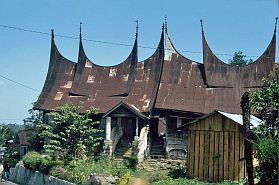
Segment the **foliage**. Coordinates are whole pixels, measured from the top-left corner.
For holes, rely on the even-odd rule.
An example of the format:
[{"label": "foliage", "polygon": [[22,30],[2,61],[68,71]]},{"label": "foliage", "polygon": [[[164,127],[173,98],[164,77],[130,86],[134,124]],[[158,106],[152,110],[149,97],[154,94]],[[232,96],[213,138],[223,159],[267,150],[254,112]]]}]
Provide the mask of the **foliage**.
[{"label": "foliage", "polygon": [[250,98],[251,103],[251,107],[256,111],[264,122],[257,130],[257,132],[266,136],[271,134],[272,135],[276,134],[278,129],[278,110],[279,108],[278,97],[279,83],[278,85],[279,73],[279,68],[277,63],[275,69],[272,73],[271,73],[267,79],[263,79],[262,82],[263,87],[251,93]]},{"label": "foliage", "polygon": [[122,177],[128,170],[123,161],[116,161],[112,159],[104,157],[103,157],[98,160],[93,160],[89,159],[85,160],[75,159],[68,163],[67,165],[63,166],[58,166],[54,169],[51,171],[51,175],[55,176],[62,179],[78,184],[87,184],[88,178],[92,173],[106,173],[115,176]]},{"label": "foliage", "polygon": [[126,165],[127,167],[135,170],[137,166],[138,162],[138,158],[135,156],[130,156],[132,157],[127,158],[125,162],[126,162]]},{"label": "foliage", "polygon": [[30,131],[30,135],[28,137],[28,141],[30,144],[30,150],[34,150],[38,152],[39,152],[43,149],[44,139],[39,136],[38,133],[40,132],[40,128],[39,130],[38,125],[42,124],[42,117],[41,113],[38,110],[28,109],[29,117],[23,120],[25,129],[26,131]]},{"label": "foliage", "polygon": [[0,139],[0,146],[6,146],[7,142],[8,141],[13,139],[14,133],[12,129],[8,126],[4,124],[1,124],[0,127],[0,134],[1,132]]},{"label": "foliage", "polygon": [[118,184],[119,185],[127,185],[131,177],[131,175],[130,171],[127,171],[121,178]]},{"label": "foliage", "polygon": [[182,178],[174,179],[170,177],[166,177],[166,178],[160,181],[156,182],[152,182],[150,185],[183,185],[216,185],[242,185],[246,183],[243,181],[225,181],[218,183],[210,183],[205,181],[201,181],[196,179],[192,179]]},{"label": "foliage", "polygon": [[263,137],[257,138],[256,147],[256,156],[259,161],[259,167],[257,170],[257,174],[259,175],[261,183],[264,184],[268,184],[273,185],[271,184],[277,185],[278,183],[278,159],[279,155],[278,154],[279,144],[279,140],[278,136],[270,136],[268,137]]},{"label": "foliage", "polygon": [[151,178],[149,180],[150,183],[162,181],[164,178],[165,180],[165,173],[159,170],[160,171],[156,171],[156,172],[152,174]]},{"label": "foliage", "polygon": [[175,168],[170,170],[168,174],[168,176],[174,179],[181,178],[179,177],[183,178],[187,177],[187,172],[185,168],[179,167],[181,168]]},{"label": "foliage", "polygon": [[25,129],[27,130],[31,130],[38,125],[41,124],[42,120],[42,116],[39,111],[31,109],[28,110],[29,116],[29,117],[23,120]]},{"label": "foliage", "polygon": [[239,51],[237,52],[235,52],[233,58],[234,59],[229,59],[229,64],[234,66],[241,67],[249,64],[253,62],[251,59],[247,60],[245,54],[244,56],[243,52]]},{"label": "foliage", "polygon": [[40,154],[36,152],[32,151],[33,152],[29,152],[23,157],[23,161],[22,159],[25,168],[35,171],[39,171],[45,174],[49,174],[51,168],[59,164],[57,161],[52,161],[49,157],[45,156],[43,156]]},{"label": "foliage", "polygon": [[78,158],[84,159],[88,156],[93,154],[97,149],[97,147],[102,139],[101,134],[102,131],[98,129],[99,122],[90,120],[91,115],[96,113],[96,109],[92,108],[84,114],[79,113],[82,107],[83,106],[75,106],[72,104],[67,104],[59,108],[59,112],[53,112],[49,114],[53,120],[51,124],[47,124],[43,123],[38,125],[39,132],[39,136],[45,139],[46,141],[44,145],[45,152],[52,156],[54,158],[65,159],[70,161],[75,158],[80,157]]},{"label": "foliage", "polygon": [[5,153],[4,157],[4,161],[10,165],[11,167],[15,167],[15,166],[20,160],[20,156],[19,152],[18,147],[17,147],[14,145],[9,145],[6,150]]},{"label": "foliage", "polygon": [[279,155],[278,151],[279,147],[278,124],[278,112],[279,106],[278,99],[278,95],[279,85],[278,87],[279,71],[278,64],[276,64],[275,69],[269,76],[267,79],[263,79],[262,83],[263,87],[256,90],[257,91],[252,92],[250,96],[251,106],[259,115],[263,122],[262,124],[253,130],[256,137],[254,142],[256,150],[256,155],[259,161],[259,167],[257,170],[261,183],[266,184],[278,184],[278,161]]}]

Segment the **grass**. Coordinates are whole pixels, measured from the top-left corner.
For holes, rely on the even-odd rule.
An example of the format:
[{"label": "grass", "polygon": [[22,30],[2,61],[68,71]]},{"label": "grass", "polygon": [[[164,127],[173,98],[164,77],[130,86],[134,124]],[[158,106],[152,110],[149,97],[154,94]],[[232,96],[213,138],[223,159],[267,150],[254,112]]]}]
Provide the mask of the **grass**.
[{"label": "grass", "polygon": [[198,180],[196,179],[191,179],[183,178],[173,179],[169,177],[165,177],[164,179],[156,182],[151,182],[150,185],[186,185],[184,184],[191,185],[241,185],[245,184],[246,181],[245,180],[237,181],[231,181],[227,180],[222,182],[216,183],[212,183],[205,181]]}]

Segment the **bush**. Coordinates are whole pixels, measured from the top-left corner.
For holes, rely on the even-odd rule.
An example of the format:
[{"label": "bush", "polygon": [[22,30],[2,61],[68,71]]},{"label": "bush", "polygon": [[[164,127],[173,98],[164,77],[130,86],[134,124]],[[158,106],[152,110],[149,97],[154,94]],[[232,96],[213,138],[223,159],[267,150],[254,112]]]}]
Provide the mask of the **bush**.
[{"label": "bush", "polygon": [[152,176],[149,181],[151,183],[162,181],[164,178],[165,180],[165,173],[164,173],[160,171],[156,171],[153,175],[152,173]]},{"label": "bush", "polygon": [[129,171],[125,173],[121,178],[118,184],[121,185],[127,185],[129,181],[129,180],[131,177],[131,175]]},{"label": "bush", "polygon": [[51,170],[51,175],[74,183],[83,185],[88,183],[88,179],[92,173],[106,173],[110,175],[115,176],[122,177],[128,170],[124,163],[121,161],[116,161],[110,158],[104,157],[99,158],[101,159],[95,160],[81,160],[75,159],[70,162],[65,166],[64,167],[60,166],[56,167],[57,168]]},{"label": "bush", "polygon": [[279,141],[278,136],[270,136],[268,137],[261,137],[257,138],[256,147],[256,155],[259,161],[259,168],[257,169],[257,173],[259,177],[262,184],[278,185],[278,160],[279,154],[278,156]]},{"label": "bush", "polygon": [[134,156],[131,157],[127,159],[126,160],[126,165],[127,167],[132,169],[136,169],[138,162],[138,158]]},{"label": "bush", "polygon": [[23,158],[23,163],[25,168],[35,171],[39,171],[40,167],[41,164],[43,159],[42,155],[36,152],[28,152]]},{"label": "bush", "polygon": [[187,177],[187,173],[185,168],[180,167],[180,168],[171,169],[168,174],[168,176],[169,176],[174,179],[181,178],[179,177],[183,178]]},{"label": "bush", "polygon": [[45,158],[42,159],[39,171],[45,174],[49,174],[51,169],[52,169],[53,166],[55,166],[55,162],[50,159],[45,157]]},{"label": "bush", "polygon": [[49,174],[50,171],[53,166],[57,165],[57,161],[53,161],[49,158],[47,156],[43,156],[40,154],[36,152],[28,152],[23,158],[23,163],[25,168],[35,171],[39,171],[45,174]]}]

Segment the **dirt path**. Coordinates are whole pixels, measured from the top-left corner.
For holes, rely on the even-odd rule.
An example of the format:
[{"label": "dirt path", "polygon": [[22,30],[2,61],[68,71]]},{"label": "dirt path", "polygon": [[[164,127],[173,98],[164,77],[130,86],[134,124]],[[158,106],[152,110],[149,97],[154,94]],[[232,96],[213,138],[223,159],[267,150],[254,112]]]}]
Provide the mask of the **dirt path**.
[{"label": "dirt path", "polygon": [[139,178],[135,177],[131,177],[131,179],[129,181],[128,185],[148,185],[149,184],[146,180]]}]

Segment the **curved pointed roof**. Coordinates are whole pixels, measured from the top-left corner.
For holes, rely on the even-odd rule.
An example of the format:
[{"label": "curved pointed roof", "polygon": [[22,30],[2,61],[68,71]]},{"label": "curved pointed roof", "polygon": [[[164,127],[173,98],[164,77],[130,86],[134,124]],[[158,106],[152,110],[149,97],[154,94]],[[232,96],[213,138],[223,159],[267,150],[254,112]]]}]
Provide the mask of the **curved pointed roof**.
[{"label": "curved pointed roof", "polygon": [[58,105],[59,106],[66,103],[69,92],[72,85],[73,80],[74,76],[74,72],[76,67],[75,63],[65,58],[59,51],[55,43],[53,30],[52,32],[51,41],[51,48],[49,66],[46,79],[41,93],[37,101],[34,105],[34,109],[51,110],[56,110]]},{"label": "curved pointed roof", "polygon": [[[113,66],[100,66],[95,64],[89,60],[84,51],[82,43],[82,40],[80,40],[79,53],[77,67],[73,84],[71,91],[72,94],[84,95],[88,96],[91,95],[100,94],[95,96],[115,96],[129,93],[132,80],[133,80],[133,72],[135,71],[135,67],[137,62],[137,39],[136,37],[133,48],[128,58],[121,63],[117,65]],[[112,90],[105,90],[108,86]]]},{"label": "curved pointed roof", "polygon": [[226,64],[217,58],[210,49],[203,33],[203,50],[204,64],[198,63],[187,58],[182,55],[175,49],[167,32],[165,33],[163,28],[158,46],[152,55],[144,61],[138,63],[137,32],[134,44],[131,52],[126,60],[119,64],[114,66],[100,66],[95,64],[89,60],[84,51],[81,37],[80,35],[78,62],[74,63],[61,55],[56,46],[54,40],[54,34],[52,34],[51,49],[49,67],[45,83],[42,91],[37,101],[34,105],[34,109],[40,109],[48,111],[56,110],[60,106],[70,102],[78,106],[82,100],[84,106],[81,112],[84,112],[93,106],[99,109],[99,113],[105,113],[121,101],[137,107],[140,111],[152,114],[154,109],[175,110],[203,113],[208,113],[215,109],[233,113],[240,113],[240,99],[243,93],[250,88],[259,87],[261,84],[261,78],[266,76],[272,71],[275,60],[275,46],[276,38],[275,33],[265,52],[254,63],[244,67],[236,67]]},{"label": "curved pointed roof", "polygon": [[204,34],[202,34],[203,50],[203,58],[206,77],[206,84],[212,87],[257,87],[261,86],[261,79],[268,76],[273,69],[275,62],[276,37],[275,31],[272,38],[267,48],[261,56],[251,64],[241,67],[233,66],[225,63],[218,58],[212,51],[209,46],[207,42]]},{"label": "curved pointed roof", "polygon": [[202,93],[195,93],[205,86],[205,79],[203,65],[199,63],[189,59],[185,57],[178,52],[173,45],[168,33],[166,33],[166,41],[164,62],[162,78],[161,79],[160,87],[155,107],[159,109],[169,109],[180,110],[191,111],[193,106],[199,104],[193,104],[193,101],[204,100],[204,96],[200,96]]}]

